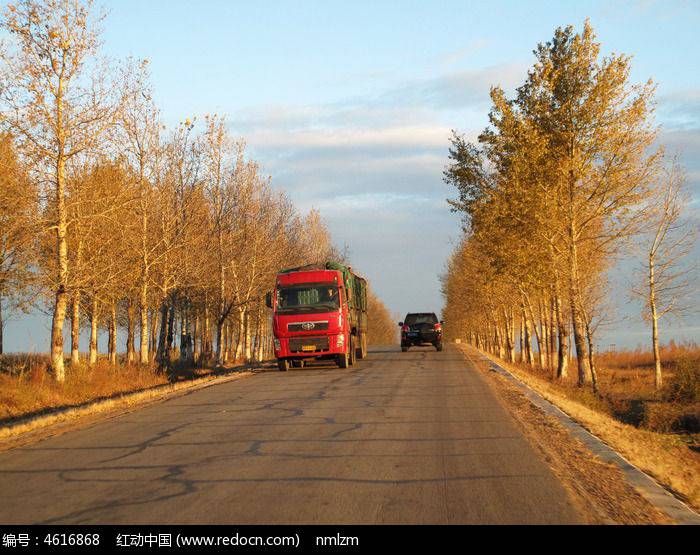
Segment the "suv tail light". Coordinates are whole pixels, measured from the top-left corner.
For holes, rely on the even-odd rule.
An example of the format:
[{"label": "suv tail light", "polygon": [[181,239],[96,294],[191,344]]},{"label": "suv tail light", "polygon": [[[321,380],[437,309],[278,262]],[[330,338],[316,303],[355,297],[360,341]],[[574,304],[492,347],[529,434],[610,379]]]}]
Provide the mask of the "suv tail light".
[{"label": "suv tail light", "polygon": [[434,326],[435,331],[441,331],[441,325],[440,323],[436,323]]},{"label": "suv tail light", "polygon": [[406,333],[410,331],[410,327],[407,325],[403,325],[402,328],[402,332]]}]

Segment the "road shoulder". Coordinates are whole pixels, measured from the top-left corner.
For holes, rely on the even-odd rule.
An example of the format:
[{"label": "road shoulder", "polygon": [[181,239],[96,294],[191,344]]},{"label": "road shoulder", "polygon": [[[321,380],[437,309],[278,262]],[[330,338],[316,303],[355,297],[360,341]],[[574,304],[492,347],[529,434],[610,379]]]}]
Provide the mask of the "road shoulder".
[{"label": "road shoulder", "polygon": [[526,395],[527,386],[520,384],[504,370],[498,372],[493,363],[474,350],[464,346],[458,346],[461,353],[486,379],[499,401],[510,413],[523,433],[546,463],[560,480],[574,502],[588,522],[594,524],[665,524],[676,522],[646,498],[629,482],[622,470],[617,464],[603,458],[572,433],[560,418],[535,403],[531,395]]}]

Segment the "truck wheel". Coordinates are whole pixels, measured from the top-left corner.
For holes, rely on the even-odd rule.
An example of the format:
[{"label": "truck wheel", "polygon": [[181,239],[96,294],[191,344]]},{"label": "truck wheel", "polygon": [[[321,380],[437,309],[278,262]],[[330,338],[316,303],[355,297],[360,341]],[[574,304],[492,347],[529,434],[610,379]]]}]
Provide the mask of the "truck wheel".
[{"label": "truck wheel", "polygon": [[349,363],[351,366],[355,364],[357,360],[357,350],[355,346],[355,341],[354,337],[351,336],[350,342],[349,357]]},{"label": "truck wheel", "polygon": [[349,364],[349,357],[347,352],[345,352],[345,353],[337,355],[336,356],[336,362],[339,367],[345,369],[343,368],[348,368]]},{"label": "truck wheel", "polygon": [[359,342],[360,344],[356,351],[357,354],[356,357],[361,360],[367,357],[367,352],[366,333],[361,333]]},{"label": "truck wheel", "polygon": [[277,362],[279,371],[285,372],[289,370],[289,360],[287,359],[281,358],[277,360]]},{"label": "truck wheel", "polygon": [[402,352],[406,352],[408,351],[408,347],[402,346],[401,349]]}]

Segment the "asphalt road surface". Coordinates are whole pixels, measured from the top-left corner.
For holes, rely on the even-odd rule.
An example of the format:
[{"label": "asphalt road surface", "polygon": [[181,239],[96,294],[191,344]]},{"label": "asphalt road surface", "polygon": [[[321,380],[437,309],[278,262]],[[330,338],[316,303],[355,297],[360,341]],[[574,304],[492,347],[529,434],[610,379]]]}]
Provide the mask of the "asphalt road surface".
[{"label": "asphalt road surface", "polygon": [[281,373],[274,369],[240,380],[209,387],[25,447],[0,454],[0,523],[215,523],[332,523],[573,523],[581,521],[559,481],[538,457],[479,374],[454,347],[439,353],[431,348],[416,348],[402,354],[398,348],[374,349],[366,360],[344,371],[328,364]]}]

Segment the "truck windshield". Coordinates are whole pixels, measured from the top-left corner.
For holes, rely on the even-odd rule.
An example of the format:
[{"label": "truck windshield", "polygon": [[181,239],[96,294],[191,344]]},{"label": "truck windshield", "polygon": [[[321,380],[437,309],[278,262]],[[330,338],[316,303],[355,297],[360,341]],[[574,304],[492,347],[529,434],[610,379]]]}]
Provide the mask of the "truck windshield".
[{"label": "truck windshield", "polygon": [[277,292],[277,312],[291,314],[297,313],[320,312],[326,312],[336,310],[340,307],[338,287],[333,284],[319,284],[309,285],[305,284],[279,288]]}]

